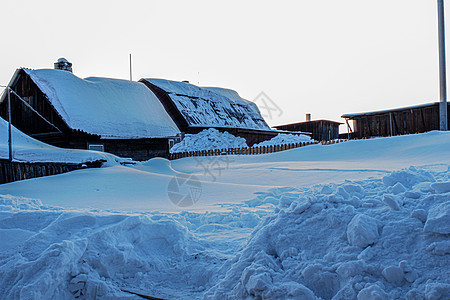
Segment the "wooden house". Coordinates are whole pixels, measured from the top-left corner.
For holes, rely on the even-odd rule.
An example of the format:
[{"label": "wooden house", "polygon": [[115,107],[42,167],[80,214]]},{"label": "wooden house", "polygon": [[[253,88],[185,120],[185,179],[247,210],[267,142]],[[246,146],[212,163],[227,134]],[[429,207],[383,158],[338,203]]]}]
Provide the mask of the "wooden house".
[{"label": "wooden house", "polygon": [[275,126],[273,127],[279,130],[284,130],[294,132],[301,132],[306,133],[311,136],[311,138],[317,141],[325,141],[337,139],[339,138],[339,126],[343,123],[327,120],[311,120],[311,115],[307,113],[305,122],[301,122],[282,125]]},{"label": "wooden house", "polygon": [[[342,115],[347,124],[350,136],[356,138],[361,138],[381,136],[389,136],[427,132],[433,130],[439,130],[439,102],[414,106],[385,110],[369,112],[349,114]],[[353,121],[353,128],[350,124],[349,121]],[[450,117],[450,111],[448,107],[448,117]]]},{"label": "wooden house", "polygon": [[[128,157],[137,160],[145,160],[156,156],[167,157],[170,144],[180,138],[180,132],[156,96],[144,84],[125,80],[92,77],[84,79],[79,78],[71,73],[71,64],[66,61],[60,61],[54,66],[59,69],[47,69],[33,70],[22,68],[17,70],[11,80],[9,86],[19,97],[11,93],[11,114],[12,124],[23,132],[37,139],[52,145],[69,148],[89,149],[109,152],[124,157]],[[0,99],[0,116],[8,121],[7,92]]]},{"label": "wooden house", "polygon": [[181,132],[186,133],[194,134],[208,128],[214,128],[220,131],[226,131],[234,135],[245,138],[249,146],[272,138],[280,132],[273,131],[266,123],[257,106],[253,103],[240,97],[237,92],[227,89],[212,87],[201,87],[185,82],[179,82],[161,79],[141,79],[140,81],[148,87],[158,98]]}]

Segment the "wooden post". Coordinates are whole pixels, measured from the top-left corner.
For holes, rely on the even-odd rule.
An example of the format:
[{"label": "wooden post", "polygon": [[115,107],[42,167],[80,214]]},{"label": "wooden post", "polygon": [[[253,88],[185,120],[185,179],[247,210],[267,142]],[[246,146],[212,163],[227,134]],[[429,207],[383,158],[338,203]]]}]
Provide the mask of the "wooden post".
[{"label": "wooden post", "polygon": [[131,52],[129,55],[129,62],[130,76],[130,81],[132,81],[132,61]]}]

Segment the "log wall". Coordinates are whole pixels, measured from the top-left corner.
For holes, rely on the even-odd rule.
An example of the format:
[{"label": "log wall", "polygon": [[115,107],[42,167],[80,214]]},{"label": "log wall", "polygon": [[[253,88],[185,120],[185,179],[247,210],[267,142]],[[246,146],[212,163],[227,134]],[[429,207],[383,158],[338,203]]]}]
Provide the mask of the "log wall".
[{"label": "log wall", "polygon": [[11,162],[7,160],[0,159],[0,184],[16,181],[40,177],[60,174],[75,170],[84,168],[88,168],[101,167],[103,161],[88,162],[81,164],[57,163],[48,162],[42,163]]},{"label": "log wall", "polygon": [[[421,133],[433,130],[439,130],[439,106],[437,102],[426,106],[414,107],[401,109],[376,113],[378,112],[352,116],[348,118],[353,121],[353,134],[354,138],[374,137],[378,136],[382,137],[409,134]],[[448,113],[450,113],[450,107],[449,105]]]}]

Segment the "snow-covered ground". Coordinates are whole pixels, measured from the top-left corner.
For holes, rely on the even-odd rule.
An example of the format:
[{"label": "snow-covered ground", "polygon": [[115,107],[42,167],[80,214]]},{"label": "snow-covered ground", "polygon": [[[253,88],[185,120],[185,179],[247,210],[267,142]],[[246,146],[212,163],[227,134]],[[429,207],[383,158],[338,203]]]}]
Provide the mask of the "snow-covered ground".
[{"label": "snow-covered ground", "polygon": [[137,297],[123,290],[169,299],[252,299],[256,298],[335,299],[448,299],[450,291],[449,257],[450,253],[450,154],[450,133],[431,132],[424,134],[304,147],[271,154],[248,156],[194,157],[171,161],[155,159],[133,166],[115,166],[98,169],[81,170],[59,175],[0,185],[0,296],[6,299],[23,298],[57,298],[70,299],[81,294],[89,299]]}]

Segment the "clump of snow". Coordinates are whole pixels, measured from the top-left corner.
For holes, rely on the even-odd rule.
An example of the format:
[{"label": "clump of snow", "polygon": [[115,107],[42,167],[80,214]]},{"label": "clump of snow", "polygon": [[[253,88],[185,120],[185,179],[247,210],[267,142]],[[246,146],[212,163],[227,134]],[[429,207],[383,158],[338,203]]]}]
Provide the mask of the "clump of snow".
[{"label": "clump of snow", "polygon": [[434,207],[429,211],[426,223],[425,224],[424,230],[427,232],[442,234],[450,234],[450,200],[438,206]]},{"label": "clump of snow", "polygon": [[373,218],[364,214],[359,214],[354,216],[350,222],[347,227],[347,238],[350,245],[355,245],[364,248],[374,243],[379,237],[377,221]]},{"label": "clump of snow", "polygon": [[238,148],[242,148],[247,147],[246,140],[240,137],[236,137],[228,132],[221,132],[214,128],[210,128],[202,131],[197,134],[186,134],[184,138],[181,142],[174,145],[170,150],[171,153],[184,152],[194,151],[209,150],[221,149]]},{"label": "clump of snow", "polygon": [[437,182],[432,184],[431,187],[433,189],[438,193],[446,193],[450,192],[450,181],[448,182]]},{"label": "clump of snow", "polygon": [[423,182],[434,182],[433,175],[426,171],[419,171],[414,167],[410,167],[409,170],[394,171],[390,174],[383,177],[383,183],[387,186],[391,186],[395,190],[399,188],[394,187],[399,183],[404,187],[410,187],[418,183]]},{"label": "clump of snow", "polygon": [[281,134],[281,133],[276,136],[270,140],[262,142],[258,144],[254,145],[254,147],[271,146],[279,145],[296,144],[300,143],[311,142],[312,140],[309,136],[303,135],[285,134]]}]

